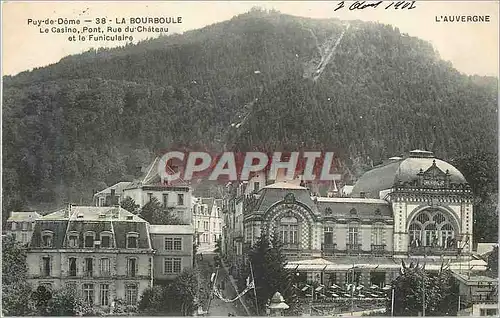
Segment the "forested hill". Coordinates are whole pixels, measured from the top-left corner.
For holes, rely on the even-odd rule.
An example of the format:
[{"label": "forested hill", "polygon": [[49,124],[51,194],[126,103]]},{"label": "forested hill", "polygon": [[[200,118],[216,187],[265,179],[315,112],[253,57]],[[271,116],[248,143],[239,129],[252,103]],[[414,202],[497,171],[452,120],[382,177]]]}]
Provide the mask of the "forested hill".
[{"label": "forested hill", "polygon": [[317,82],[303,76],[318,62],[325,43],[335,41],[346,27],[339,20],[316,20],[254,10],[230,20],[180,35],[166,36],[115,49],[102,49],[64,58],[58,63],[14,76],[4,77],[3,108],[3,190],[4,214],[13,209],[29,208],[44,202],[57,204],[68,201],[87,203],[93,191],[115,182],[135,178],[138,167],[147,164],[154,152],[180,145],[219,151],[225,149],[282,149],[311,148],[337,151],[348,166],[356,168],[416,148],[432,150],[445,159],[475,154],[479,151],[496,153],[497,78],[460,75],[449,63],[442,61],[429,43],[401,33],[392,26],[354,21],[333,53],[331,60]]}]

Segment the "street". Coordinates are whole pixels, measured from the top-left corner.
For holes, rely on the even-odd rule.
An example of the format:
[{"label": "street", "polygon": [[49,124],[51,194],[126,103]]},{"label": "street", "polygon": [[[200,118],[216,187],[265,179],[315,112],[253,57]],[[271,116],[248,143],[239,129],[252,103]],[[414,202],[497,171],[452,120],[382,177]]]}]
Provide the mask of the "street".
[{"label": "street", "polygon": [[[217,297],[213,297],[211,301],[207,301],[202,304],[203,308],[203,311],[208,312],[206,316],[227,316],[231,314],[238,316],[245,316],[249,315],[246,310],[240,299],[233,302],[227,303]],[[223,266],[218,269],[217,279],[216,284],[219,286],[223,284],[224,288],[220,290],[224,298],[231,299],[235,298],[238,293],[231,281],[226,267]],[[214,253],[203,254],[203,260],[198,259],[197,263],[200,269],[200,272],[203,277],[209,281],[212,274],[217,271],[214,265]]]}]

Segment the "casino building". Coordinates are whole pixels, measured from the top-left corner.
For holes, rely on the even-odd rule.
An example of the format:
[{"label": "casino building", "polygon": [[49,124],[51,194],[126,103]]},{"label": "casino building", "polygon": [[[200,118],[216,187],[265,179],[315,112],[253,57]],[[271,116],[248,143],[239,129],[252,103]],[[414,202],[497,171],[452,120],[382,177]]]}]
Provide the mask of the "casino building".
[{"label": "casino building", "polygon": [[485,270],[486,263],[472,256],[473,211],[471,190],[462,173],[450,164],[434,157],[433,152],[414,150],[405,158],[395,157],[365,173],[355,184],[350,197],[340,197],[336,195],[321,197],[296,181],[281,181],[261,187],[253,187],[255,182],[262,184],[265,177],[259,176],[232,189],[232,196],[226,203],[224,210],[225,225],[223,250],[233,262],[244,258],[245,252],[263,233],[277,235],[283,243],[288,262],[287,267],[296,271],[309,281],[342,285],[349,282],[366,285],[385,285],[400,273],[401,261],[425,263],[428,270],[438,270],[444,262],[455,270]]}]

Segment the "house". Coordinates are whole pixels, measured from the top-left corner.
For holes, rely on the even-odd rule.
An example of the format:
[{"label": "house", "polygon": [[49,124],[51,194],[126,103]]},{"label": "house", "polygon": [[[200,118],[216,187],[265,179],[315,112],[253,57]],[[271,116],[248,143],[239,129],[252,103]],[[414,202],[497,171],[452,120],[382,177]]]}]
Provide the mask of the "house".
[{"label": "house", "polygon": [[103,207],[106,206],[112,206],[120,204],[120,203],[123,198],[123,192],[126,187],[131,183],[129,182],[119,182],[111,186],[94,194],[94,198],[93,198],[95,206]]},{"label": "house", "polygon": [[153,251],[147,222],[135,215],[119,207],[70,206],[46,215],[37,219],[33,230],[33,234],[27,251],[28,281],[35,286],[40,285],[50,289],[56,289],[65,286],[79,291],[88,304],[109,309],[116,298],[129,305],[136,305],[142,292],[153,284]]},{"label": "house", "polygon": [[193,224],[195,228],[196,239],[196,243],[198,246],[198,252],[206,251],[215,249],[215,244],[221,236],[223,226],[222,211],[221,213],[222,203],[222,199],[206,198],[193,198],[193,206],[192,210],[193,216]]},{"label": "house", "polygon": [[154,284],[162,284],[173,279],[184,270],[193,267],[193,236],[194,233],[192,225],[149,225],[149,229],[152,246],[155,252],[153,259],[153,274]]},{"label": "house", "polygon": [[6,234],[15,237],[16,241],[22,244],[27,244],[30,242],[36,220],[42,216],[36,212],[11,212],[10,216],[6,222]]},{"label": "house", "polygon": [[498,316],[499,311],[498,304],[498,278],[494,278],[475,273],[466,272],[453,271],[453,274],[459,286],[460,304],[460,310],[458,314],[460,316]]}]

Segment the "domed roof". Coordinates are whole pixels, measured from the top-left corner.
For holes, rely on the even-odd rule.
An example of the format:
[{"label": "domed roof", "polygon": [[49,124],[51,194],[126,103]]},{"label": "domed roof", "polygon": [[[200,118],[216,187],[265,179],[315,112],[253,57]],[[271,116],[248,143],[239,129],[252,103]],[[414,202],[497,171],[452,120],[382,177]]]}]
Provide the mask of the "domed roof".
[{"label": "domed roof", "polygon": [[435,158],[432,152],[419,150],[410,151],[410,157],[403,159],[398,159],[394,158],[389,162],[376,167],[366,173],[356,182],[351,195],[353,197],[359,197],[362,192],[367,198],[379,198],[380,191],[391,189],[398,180],[402,183],[414,181],[418,178],[417,174],[428,169],[435,163],[436,167],[444,172],[448,172],[450,176],[450,182],[458,184],[467,182],[462,173],[457,168],[446,162]]}]

